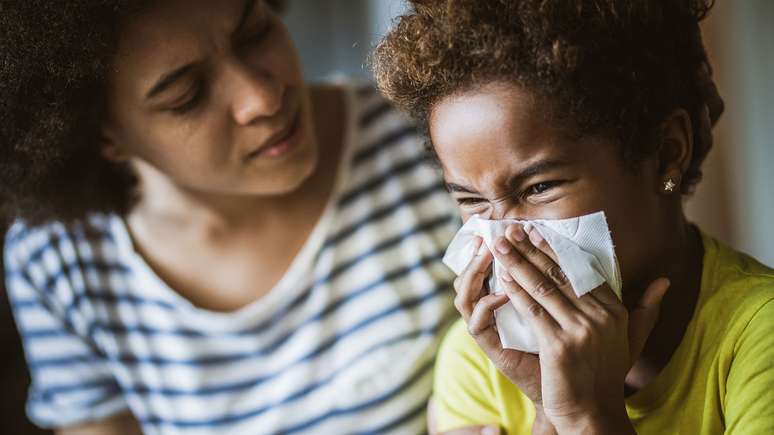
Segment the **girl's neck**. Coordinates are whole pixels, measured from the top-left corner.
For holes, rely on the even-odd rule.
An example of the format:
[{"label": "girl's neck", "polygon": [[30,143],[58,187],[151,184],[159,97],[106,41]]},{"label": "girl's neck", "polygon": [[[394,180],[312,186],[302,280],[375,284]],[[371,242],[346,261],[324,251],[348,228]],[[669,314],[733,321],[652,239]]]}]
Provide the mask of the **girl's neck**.
[{"label": "girl's neck", "polygon": [[[681,212],[678,224],[674,225],[675,231],[667,238],[668,242],[664,249],[664,254],[659,265],[659,270],[670,279],[671,285],[664,302],[676,298],[684,299],[692,294],[698,294],[701,283],[702,264],[704,251],[700,233],[696,227],[687,221]],[[666,307],[662,306],[662,311],[669,312],[670,307]]]},{"label": "girl's neck", "polygon": [[[704,252],[701,235],[697,228],[685,220],[681,212],[679,221],[671,233],[665,235],[666,245],[662,248],[663,254],[655,268],[655,276],[665,276],[670,279],[671,285],[660,305],[659,318],[651,333],[644,349],[627,376],[627,392],[634,393],[649,383],[662,371],[679,347],[694,313],[700,295]],[[634,298],[626,304],[631,304]]]}]

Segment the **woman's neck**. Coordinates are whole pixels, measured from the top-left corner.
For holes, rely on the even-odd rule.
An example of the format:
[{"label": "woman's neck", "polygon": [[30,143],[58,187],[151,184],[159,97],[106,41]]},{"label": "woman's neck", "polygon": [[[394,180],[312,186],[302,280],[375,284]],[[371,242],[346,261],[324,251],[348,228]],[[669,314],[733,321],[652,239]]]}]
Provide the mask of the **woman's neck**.
[{"label": "woman's neck", "polygon": [[[290,226],[295,225],[297,219],[307,219],[318,215],[332,192],[344,138],[345,102],[340,88],[311,88],[312,107],[316,138],[321,150],[320,158],[314,171],[300,186],[288,193],[279,195],[238,195],[216,194],[190,190],[176,184],[165,175],[142,161],[136,165],[141,187],[140,200],[128,217],[130,224],[142,221],[146,228],[151,221],[156,226],[166,227],[183,225],[190,231],[195,231],[201,234],[222,234],[238,233],[246,229],[258,227],[262,223],[286,223]],[[325,110],[315,110],[323,106]]]}]

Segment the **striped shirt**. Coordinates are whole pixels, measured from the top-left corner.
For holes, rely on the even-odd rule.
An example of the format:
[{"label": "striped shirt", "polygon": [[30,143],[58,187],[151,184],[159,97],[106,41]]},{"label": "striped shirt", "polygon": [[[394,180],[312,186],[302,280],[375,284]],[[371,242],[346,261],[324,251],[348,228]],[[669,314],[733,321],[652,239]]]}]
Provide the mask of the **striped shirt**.
[{"label": "striped shirt", "polygon": [[220,313],[198,308],[166,285],[136,252],[123,219],[112,215],[94,215],[79,223],[29,227],[17,222],[7,234],[5,253],[7,285],[32,377],[27,406],[29,418],[42,427],[65,427],[130,411],[148,434],[423,433],[434,358],[441,334],[455,317],[452,301],[452,274],[440,262],[443,251],[460,223],[437,170],[427,163],[416,129],[371,89],[349,88],[347,142],[334,193],[313,232],[278,284],[264,297],[234,312]]}]

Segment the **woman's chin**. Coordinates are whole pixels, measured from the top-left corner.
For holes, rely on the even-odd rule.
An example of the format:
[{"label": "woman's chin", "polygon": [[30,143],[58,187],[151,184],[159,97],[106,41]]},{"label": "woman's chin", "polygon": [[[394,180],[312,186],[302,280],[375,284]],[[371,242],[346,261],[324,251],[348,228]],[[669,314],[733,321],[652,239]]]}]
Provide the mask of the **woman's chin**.
[{"label": "woman's chin", "polygon": [[309,150],[303,157],[292,163],[270,171],[252,174],[252,179],[246,187],[246,193],[255,195],[276,196],[290,195],[303,187],[314,175],[318,166],[318,162],[316,150]]}]

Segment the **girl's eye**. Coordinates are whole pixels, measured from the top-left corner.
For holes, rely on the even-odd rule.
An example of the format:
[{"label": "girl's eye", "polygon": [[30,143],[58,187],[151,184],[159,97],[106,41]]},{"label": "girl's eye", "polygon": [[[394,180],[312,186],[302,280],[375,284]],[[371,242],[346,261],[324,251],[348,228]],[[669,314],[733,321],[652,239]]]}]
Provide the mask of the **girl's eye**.
[{"label": "girl's eye", "polygon": [[541,182],[533,185],[528,188],[526,192],[528,196],[533,195],[538,195],[544,193],[557,186],[562,183],[560,181],[550,181],[546,182]]},{"label": "girl's eye", "polygon": [[471,206],[483,203],[483,199],[479,198],[468,197],[466,198],[457,198],[458,205],[459,204],[465,206]]}]

